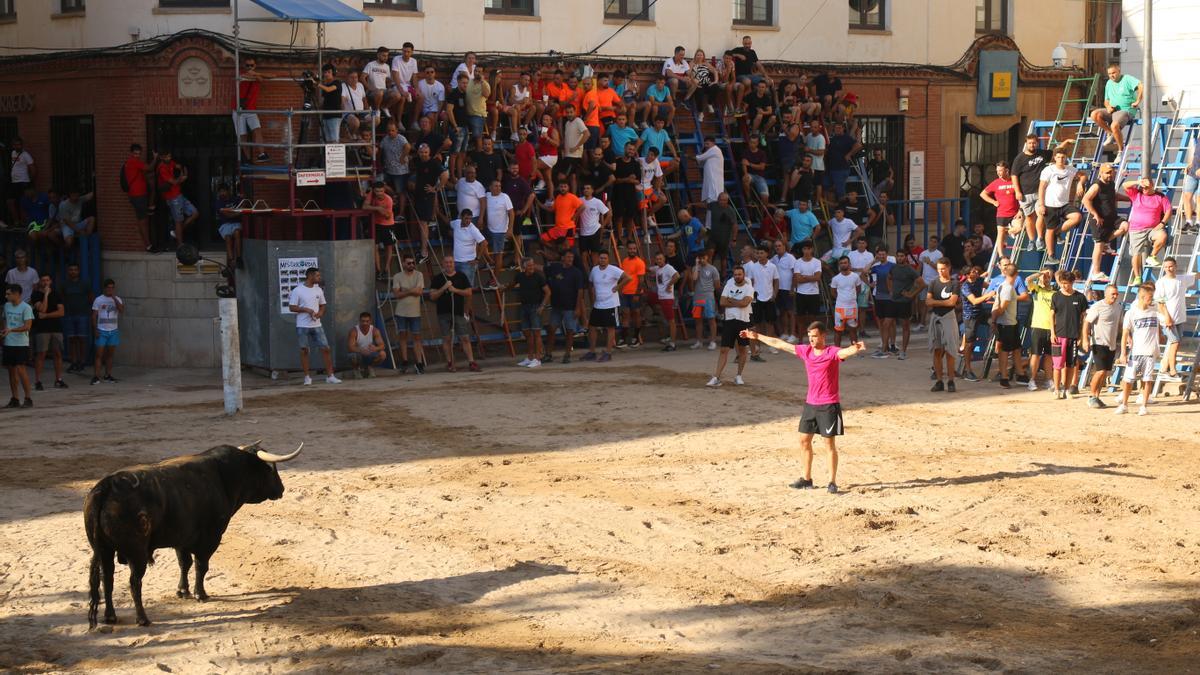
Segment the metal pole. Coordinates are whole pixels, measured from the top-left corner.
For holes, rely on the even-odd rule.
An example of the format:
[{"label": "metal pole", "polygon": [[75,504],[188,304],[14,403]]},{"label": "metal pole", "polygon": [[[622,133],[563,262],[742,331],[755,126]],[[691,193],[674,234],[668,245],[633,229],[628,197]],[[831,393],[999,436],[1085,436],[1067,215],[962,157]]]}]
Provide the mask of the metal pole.
[{"label": "metal pole", "polygon": [[227,415],[233,415],[243,408],[241,373],[240,344],[236,298],[220,298],[219,302],[224,410]]},{"label": "metal pole", "polygon": [[1143,48],[1143,74],[1142,83],[1143,89],[1142,112],[1142,146],[1141,178],[1149,178],[1153,149],[1151,144],[1153,119],[1151,109],[1153,98],[1152,88],[1153,76],[1153,67],[1151,42],[1152,38],[1152,0],[1143,0],[1144,9]]}]

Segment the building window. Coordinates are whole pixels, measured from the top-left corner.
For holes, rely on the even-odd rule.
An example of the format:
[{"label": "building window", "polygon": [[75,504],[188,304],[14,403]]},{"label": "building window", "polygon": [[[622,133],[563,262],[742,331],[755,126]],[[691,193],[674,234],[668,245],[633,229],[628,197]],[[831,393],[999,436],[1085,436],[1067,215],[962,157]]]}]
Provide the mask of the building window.
[{"label": "building window", "polygon": [[15,5],[15,0],[0,0],[0,18],[11,18],[16,16]]},{"label": "building window", "polygon": [[774,26],[773,5],[773,0],[733,0],[733,23],[737,25],[760,26]]},{"label": "building window", "polygon": [[485,14],[529,16],[534,16],[533,0],[485,0]]},{"label": "building window", "polygon": [[871,30],[886,30],[885,0],[849,0],[849,27],[854,29]]},{"label": "building window", "polygon": [[604,17],[611,19],[623,19],[628,20],[632,19],[649,20],[650,18],[646,4],[646,0],[604,0]]},{"label": "building window", "polygon": [[364,9],[378,8],[383,9],[410,11],[418,11],[417,0],[364,0]]},{"label": "building window", "polygon": [[158,0],[158,4],[160,8],[176,9],[209,8],[228,8],[230,5],[230,0]]},{"label": "building window", "polygon": [[83,13],[85,10],[85,0],[61,0],[60,13],[64,14],[75,13]]},{"label": "building window", "polygon": [[976,0],[976,33],[998,33],[1007,35],[1009,31],[1008,15],[1009,11],[1009,0]]}]

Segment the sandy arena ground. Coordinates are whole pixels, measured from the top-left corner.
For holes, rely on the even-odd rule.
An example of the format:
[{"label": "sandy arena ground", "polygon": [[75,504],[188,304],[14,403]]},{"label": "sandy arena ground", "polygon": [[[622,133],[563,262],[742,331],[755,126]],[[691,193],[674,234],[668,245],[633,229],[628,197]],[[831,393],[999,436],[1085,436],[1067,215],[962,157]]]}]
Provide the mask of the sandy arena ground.
[{"label": "sandy arena ground", "polygon": [[[0,413],[0,670],[163,672],[733,672],[1183,672],[1200,670],[1200,477],[1196,453],[1200,406],[1166,398],[1145,418],[1089,410],[1083,401],[963,382],[957,395],[929,393],[925,352],[917,346],[908,362],[855,359],[842,369],[847,434],[843,440],[842,495],[786,488],[799,472],[796,426],[804,385],[802,363],[780,355],[748,369],[749,387],[704,388],[714,357],[704,352],[619,354],[614,363],[517,369],[490,358],[483,373],[381,379],[309,388],[249,376],[244,415],[223,418],[216,375],[206,372],[121,372],[122,384],[44,392],[33,410]],[[280,452],[306,442],[304,455],[281,469],[287,492],[279,501],[243,508],[211,563],[208,604],[174,598],[177,567],[169,550],[147,574],[145,597],[153,627],[135,627],[125,567],[116,573],[118,626],[86,631],[87,546],[80,513],[84,493],[103,474],[127,465],[260,438]],[[824,483],[828,465],[818,456],[816,478]]]}]

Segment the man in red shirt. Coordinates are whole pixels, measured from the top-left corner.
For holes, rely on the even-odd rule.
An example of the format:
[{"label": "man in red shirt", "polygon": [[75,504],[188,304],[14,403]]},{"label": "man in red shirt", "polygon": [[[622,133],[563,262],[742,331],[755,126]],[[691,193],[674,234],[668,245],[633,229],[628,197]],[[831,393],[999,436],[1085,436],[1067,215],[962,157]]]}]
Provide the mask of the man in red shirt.
[{"label": "man in red shirt", "polygon": [[[1001,253],[1005,250],[1004,246],[1007,236],[1016,236],[1021,230],[1020,208],[1017,200],[1008,162],[1000,161],[996,163],[997,178],[981,190],[981,198],[986,202],[996,207],[996,222],[997,228],[995,241]],[[1031,241],[1036,238],[1035,219],[1024,219],[1028,237]]]},{"label": "man in red shirt", "polygon": [[533,143],[529,139],[529,128],[522,126],[518,130],[518,134],[519,140],[515,147],[515,165],[518,169],[518,175],[528,181],[532,181],[534,177],[536,165],[536,149]]},{"label": "man in red shirt", "polygon": [[233,106],[233,121],[240,142],[245,143],[248,133],[254,145],[245,149],[242,155],[243,161],[254,155],[254,148],[257,147],[259,151],[256,156],[256,161],[265,162],[269,157],[261,145],[263,141],[260,121],[255,113],[262,80],[265,76],[257,72],[255,57],[246,57],[240,70],[240,80],[238,84],[238,97]]},{"label": "man in red shirt", "polygon": [[152,210],[150,199],[148,176],[153,175],[157,167],[158,158],[156,152],[149,167],[142,159],[142,148],[140,144],[135,143],[130,146],[130,154],[122,168],[122,176],[130,204],[135,212],[135,217],[142,244],[147,252],[153,252],[155,248],[149,239],[149,215]]},{"label": "man in red shirt", "polygon": [[175,163],[171,151],[167,150],[163,152],[157,167],[157,180],[158,188],[171,213],[173,228],[169,233],[174,240],[176,248],[183,243],[184,230],[195,221],[199,214],[195,207],[182,193],[181,184],[188,179],[187,169]]},{"label": "man in red shirt", "polygon": [[385,184],[381,181],[375,181],[369,194],[364,198],[363,209],[371,212],[376,245],[374,251],[374,261],[378,280],[387,280],[388,275],[382,263],[380,250],[395,242],[392,232],[395,222],[393,210],[393,199],[385,192]]}]

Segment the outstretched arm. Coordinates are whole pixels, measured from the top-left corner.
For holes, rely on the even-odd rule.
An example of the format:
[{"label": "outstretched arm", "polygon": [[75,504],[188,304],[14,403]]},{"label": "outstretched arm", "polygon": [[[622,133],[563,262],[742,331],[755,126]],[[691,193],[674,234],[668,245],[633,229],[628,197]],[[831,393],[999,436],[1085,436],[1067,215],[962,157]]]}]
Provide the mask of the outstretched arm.
[{"label": "outstretched arm", "polygon": [[866,350],[865,342],[858,341],[845,348],[840,349],[837,354],[840,360],[845,360],[861,352]]},{"label": "outstretched arm", "polygon": [[753,340],[757,340],[770,347],[778,349],[782,351],[795,351],[795,346],[783,340],[773,337],[761,334],[752,330],[743,330],[740,334],[741,337]]}]

